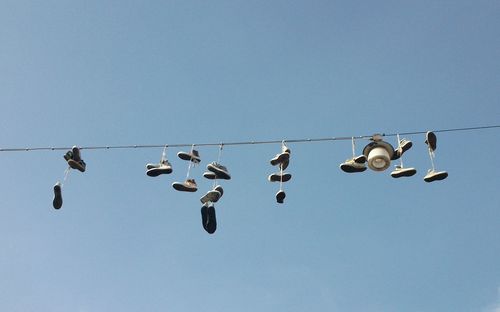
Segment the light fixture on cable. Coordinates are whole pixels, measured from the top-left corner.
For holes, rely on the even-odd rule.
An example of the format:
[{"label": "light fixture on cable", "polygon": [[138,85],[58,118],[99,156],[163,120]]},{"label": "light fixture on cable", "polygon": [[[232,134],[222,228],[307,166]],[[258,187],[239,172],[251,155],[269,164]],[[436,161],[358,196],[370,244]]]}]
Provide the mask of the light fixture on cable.
[{"label": "light fixture on cable", "polygon": [[394,149],[392,145],[382,140],[382,135],[378,134],[374,134],[371,138],[371,142],[363,148],[363,154],[366,156],[369,168],[375,171],[384,171],[390,166],[390,162],[394,154]]}]

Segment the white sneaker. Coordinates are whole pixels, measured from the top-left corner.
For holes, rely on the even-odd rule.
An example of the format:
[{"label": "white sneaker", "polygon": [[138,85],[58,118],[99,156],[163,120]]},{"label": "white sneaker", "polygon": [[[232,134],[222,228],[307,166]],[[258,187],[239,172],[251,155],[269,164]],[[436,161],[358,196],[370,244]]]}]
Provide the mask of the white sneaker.
[{"label": "white sneaker", "polygon": [[437,172],[433,170],[430,169],[424,178],[424,181],[427,182],[431,182],[445,179],[448,177],[448,173],[445,171]]},{"label": "white sneaker", "polygon": [[403,168],[400,166],[396,166],[395,170],[391,172],[391,175],[393,178],[408,177],[415,175],[417,171],[416,170],[415,168]]},{"label": "white sneaker", "polygon": [[366,170],[367,169],[365,164],[356,162],[355,159],[350,159],[346,161],[339,166],[342,171],[349,173],[353,173],[362,172]]}]

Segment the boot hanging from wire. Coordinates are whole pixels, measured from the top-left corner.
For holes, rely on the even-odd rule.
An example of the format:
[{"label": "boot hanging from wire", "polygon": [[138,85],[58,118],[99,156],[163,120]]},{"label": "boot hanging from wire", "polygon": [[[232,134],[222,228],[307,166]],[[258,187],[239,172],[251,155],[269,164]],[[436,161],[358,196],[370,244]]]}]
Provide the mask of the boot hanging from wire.
[{"label": "boot hanging from wire", "polygon": [[428,172],[424,178],[425,183],[426,182],[430,182],[442,180],[447,178],[449,174],[445,171],[437,171],[435,168],[434,160],[435,156],[435,151],[437,147],[437,139],[436,135],[432,131],[428,131],[426,134],[426,138],[425,143],[427,144],[429,156],[430,158],[432,169],[429,169]]},{"label": "boot hanging from wire", "polygon": [[365,164],[367,159],[365,155],[362,154],[358,156],[356,156],[355,149],[355,138],[351,136],[352,150],[352,158],[348,159],[344,162],[340,164],[339,168],[343,171],[347,173],[353,173],[364,172],[367,168]]},{"label": "boot hanging from wire", "polygon": [[166,153],[168,145],[165,145],[163,149],[162,155],[159,164],[149,163],[146,166],[146,174],[151,177],[156,177],[162,174],[169,174],[173,172],[173,170],[172,166],[168,160],[166,156]]},{"label": "boot hanging from wire", "polygon": [[405,168],[403,164],[403,154],[412,147],[412,142],[408,140],[404,139],[400,140],[400,138],[399,134],[397,134],[397,138],[398,146],[395,151],[394,154],[393,159],[400,159],[400,165],[396,165],[394,170],[390,174],[393,178],[408,177],[415,175],[417,171],[414,167]]},{"label": "boot hanging from wire", "polygon": [[197,192],[197,185],[194,179],[190,178],[190,173],[192,166],[199,164],[201,161],[201,159],[198,151],[194,149],[195,145],[193,144],[191,147],[191,151],[188,153],[182,151],[177,154],[179,158],[183,160],[188,161],[188,166],[186,178],[185,182],[176,182],[172,183],[172,187],[177,191],[190,192]]}]

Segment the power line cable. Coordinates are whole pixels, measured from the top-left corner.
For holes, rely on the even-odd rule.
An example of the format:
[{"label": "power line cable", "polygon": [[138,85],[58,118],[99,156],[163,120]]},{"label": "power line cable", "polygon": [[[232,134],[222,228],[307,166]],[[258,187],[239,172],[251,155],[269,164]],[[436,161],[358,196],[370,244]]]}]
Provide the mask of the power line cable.
[{"label": "power line cable", "polygon": [[[163,144],[143,145],[125,145],[103,146],[86,146],[78,147],[82,150],[128,149],[149,148],[182,147],[188,147],[195,146],[199,147],[214,146],[221,146],[221,144],[225,146],[253,145],[272,144],[278,144],[283,142],[290,143],[306,143],[332,141],[337,141],[357,139],[369,139],[373,137],[373,135],[363,135],[361,136],[351,136],[333,137],[317,138],[278,140],[243,141],[235,142],[200,143]],[[29,147],[25,148],[0,148],[0,152],[41,151],[46,151],[67,150],[72,148],[70,147]],[[500,125],[490,125],[486,126],[482,126],[431,130],[436,133],[465,131],[482,130],[497,128],[500,128]],[[380,134],[385,137],[393,137],[398,135],[415,135],[428,133],[426,131],[415,131],[411,132],[405,132],[384,134]]]}]

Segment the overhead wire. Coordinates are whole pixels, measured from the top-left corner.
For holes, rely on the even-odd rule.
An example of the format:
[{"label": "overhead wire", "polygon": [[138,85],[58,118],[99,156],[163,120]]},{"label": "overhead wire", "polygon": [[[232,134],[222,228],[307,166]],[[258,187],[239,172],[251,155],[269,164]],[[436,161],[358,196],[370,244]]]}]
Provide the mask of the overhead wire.
[{"label": "overhead wire", "polygon": [[[178,147],[190,147],[194,146],[198,147],[215,146],[231,146],[252,145],[275,144],[279,144],[283,142],[290,143],[307,143],[331,141],[338,141],[358,139],[371,139],[374,135],[362,135],[360,136],[343,136],[335,137],[313,138],[268,140],[250,141],[223,142],[211,143],[187,143],[167,144],[135,145],[124,145],[102,146],[86,146],[78,147],[82,150],[98,150],[121,149],[138,149],[155,148]],[[71,149],[71,147],[28,147],[24,148],[0,148],[0,152],[11,152],[34,151],[54,151]],[[486,126],[467,127],[432,130],[435,133],[451,132],[466,131],[483,130],[496,128],[500,128],[500,125],[490,125]],[[382,133],[382,137],[393,137],[398,135],[415,135],[427,133],[427,129],[426,131],[417,131],[393,133]]]}]

